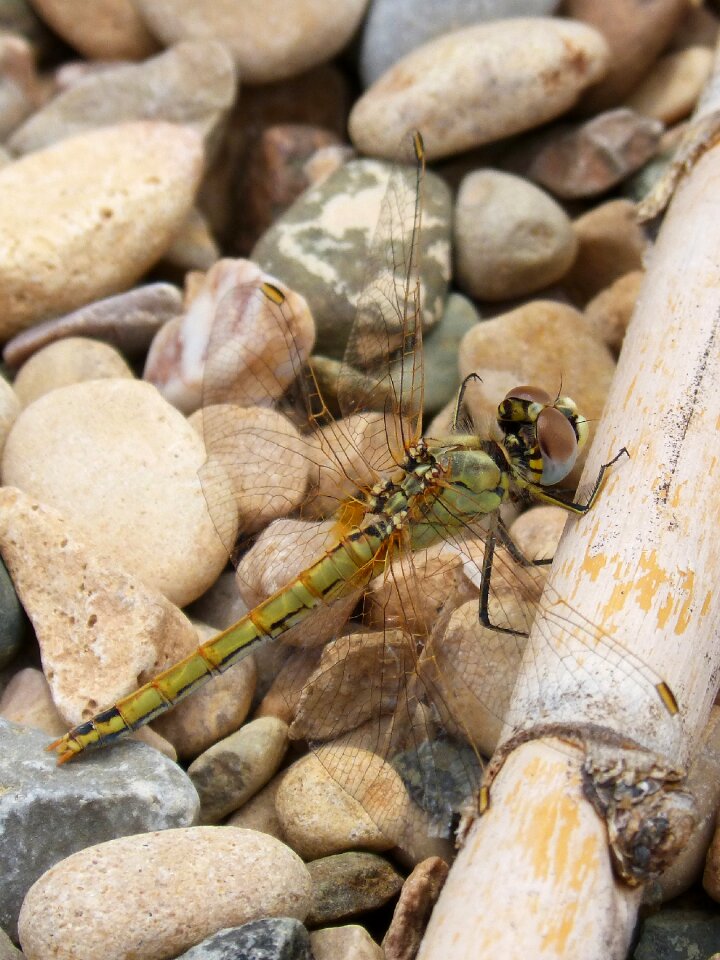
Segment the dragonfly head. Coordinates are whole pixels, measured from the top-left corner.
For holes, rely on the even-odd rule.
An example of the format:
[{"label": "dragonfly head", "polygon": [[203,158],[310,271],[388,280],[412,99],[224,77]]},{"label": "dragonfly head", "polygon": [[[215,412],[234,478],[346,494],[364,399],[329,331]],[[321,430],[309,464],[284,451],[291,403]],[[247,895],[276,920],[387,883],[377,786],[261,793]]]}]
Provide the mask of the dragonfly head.
[{"label": "dragonfly head", "polygon": [[504,435],[503,445],[515,474],[524,481],[545,486],[555,485],[565,478],[572,469],[588,435],[587,421],[579,413],[573,400],[567,397],[559,397],[554,400],[543,390],[532,386],[519,386],[510,391],[498,407],[498,424]]}]

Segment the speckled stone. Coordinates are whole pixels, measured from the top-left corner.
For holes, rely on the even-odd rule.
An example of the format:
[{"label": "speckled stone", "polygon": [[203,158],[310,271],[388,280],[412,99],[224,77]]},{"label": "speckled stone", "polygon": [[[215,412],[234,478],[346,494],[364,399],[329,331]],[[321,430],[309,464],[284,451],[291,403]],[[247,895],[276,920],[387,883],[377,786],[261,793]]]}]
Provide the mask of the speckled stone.
[{"label": "speckled stone", "polygon": [[[316,352],[341,358],[364,290],[377,274],[387,288],[387,274],[392,271],[393,241],[395,258],[402,264],[408,253],[414,208],[415,171],[371,160],[356,160],[348,163],[322,183],[306,191],[258,242],[251,258],[306,298],[317,326]],[[423,231],[418,253],[426,330],[441,318],[449,276],[450,198],[448,188],[440,178],[428,173],[424,187]],[[366,326],[388,341],[376,318],[369,313],[363,318]],[[390,343],[399,342],[396,313],[390,310],[388,320],[392,323]]]},{"label": "speckled stone", "polygon": [[[20,941],[28,960],[45,960],[51,953],[56,960],[72,960],[82,954],[84,960],[127,960],[134,955],[150,960],[173,957],[220,930],[271,915],[305,918],[310,904],[311,886],[307,869],[299,858],[280,842],[264,834],[232,827],[197,827],[125,837],[88,848],[59,863],[41,877],[26,895],[19,921]],[[93,884],[88,888],[87,875],[93,875]],[[122,898],[114,895],[122,888]]]},{"label": "speckled stone", "polygon": [[113,378],[134,378],[133,373],[120,353],[110,345],[89,338],[74,337],[63,339],[44,347],[32,356],[19,370],[13,385],[16,393],[22,404],[26,406],[53,389],[90,380]]},{"label": "speckled stone", "polygon": [[307,864],[313,884],[312,905],[307,918],[308,925],[316,926],[350,918],[378,908],[398,894],[402,886],[402,878],[389,862],[376,854],[364,852],[347,852],[314,860]]},{"label": "speckled stone", "polygon": [[[194,787],[181,769],[158,752],[140,744],[125,743],[60,768],[54,755],[47,752],[48,736],[36,730],[0,719],[0,777],[4,786],[0,796],[0,817],[3,827],[0,837],[0,857],[4,865],[0,880],[0,924],[13,934],[22,900],[30,886],[49,868],[78,851],[104,841],[144,831],[190,826],[196,819],[199,803]],[[46,958],[52,954],[47,953],[34,955]]]},{"label": "speckled stone", "polygon": [[[241,926],[221,931],[208,938],[177,958],[177,960],[317,960],[310,948],[310,936],[301,922],[291,918],[268,918],[249,922]],[[353,960],[350,956],[342,960]]]},{"label": "speckled stone", "polygon": [[336,960],[339,956],[345,960],[385,960],[385,955],[382,949],[372,938],[365,928],[356,924],[349,924],[336,927],[329,927],[314,931],[310,936],[311,944],[315,960]]},{"label": "speckled stone", "polygon": [[74,0],[71,5],[62,0],[33,0],[34,5],[47,23],[72,46],[88,58],[106,60],[141,59],[153,53],[157,44],[131,0]]},{"label": "speckled stone", "polygon": [[404,56],[356,101],[348,121],[351,140],[361,152],[396,159],[402,130],[422,130],[428,159],[450,155],[530,129],[566,112],[586,87],[601,79],[607,68],[608,48],[599,32],[573,21],[540,17],[508,19],[468,27],[438,37]]},{"label": "speckled stone", "polygon": [[633,960],[689,960],[694,957],[707,957],[711,960],[720,945],[720,918],[717,914],[707,910],[677,907],[670,907],[646,918],[642,925],[639,939],[633,954]]},{"label": "speckled stone", "polygon": [[8,142],[11,150],[18,155],[33,152],[66,138],[95,128],[142,120],[161,120],[189,127],[210,143],[234,101],[236,89],[234,64],[226,48],[221,43],[206,41],[183,43],[139,64],[120,64],[87,76],[48,102],[15,131]]},{"label": "speckled stone", "polygon": [[382,942],[384,960],[404,960],[418,951],[429,918],[449,872],[447,863],[438,857],[431,857],[418,864],[404,882],[399,899],[394,911],[392,921]]}]

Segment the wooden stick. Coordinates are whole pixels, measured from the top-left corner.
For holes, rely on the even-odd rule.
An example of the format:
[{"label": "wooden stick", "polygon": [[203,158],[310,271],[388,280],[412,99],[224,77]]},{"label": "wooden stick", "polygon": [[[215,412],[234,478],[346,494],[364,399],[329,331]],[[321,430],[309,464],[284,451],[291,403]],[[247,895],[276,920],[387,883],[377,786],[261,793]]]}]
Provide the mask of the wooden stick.
[{"label": "wooden stick", "polygon": [[[612,873],[607,831],[618,828],[618,821],[599,816],[585,798],[587,757],[618,761],[626,772],[635,759],[648,780],[628,778],[635,788],[654,782],[660,820],[668,812],[669,832],[650,867],[688,836],[688,807],[673,821],[672,802],[683,800],[671,771],[687,763],[713,702],[719,673],[720,574],[720,447],[720,147],[704,153],[680,183],[660,232],[582,483],[590,485],[601,464],[626,445],[631,459],[613,466],[596,504],[586,517],[570,521],[556,557],[542,612],[531,636],[508,719],[507,734],[521,733],[530,740],[509,755],[491,786],[489,812],[474,824],[433,914],[419,956],[420,960],[462,960],[479,957],[602,960],[625,957],[635,922],[639,891]],[[615,645],[597,644],[579,627],[577,643],[569,638],[554,613],[560,596],[577,612],[577,624],[595,623]],[[653,675],[666,681],[679,702],[680,713],[673,717],[653,683]],[[642,861],[643,849],[636,833],[629,853]],[[561,742],[537,739],[549,730],[561,733]],[[579,666],[576,685],[567,663]]]}]

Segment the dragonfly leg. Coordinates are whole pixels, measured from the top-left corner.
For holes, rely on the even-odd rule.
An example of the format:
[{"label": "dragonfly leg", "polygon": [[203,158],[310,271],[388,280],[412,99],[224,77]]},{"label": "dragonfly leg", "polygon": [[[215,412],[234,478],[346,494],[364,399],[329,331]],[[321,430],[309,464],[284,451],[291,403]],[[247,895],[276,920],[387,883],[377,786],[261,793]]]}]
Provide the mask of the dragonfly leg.
[{"label": "dragonfly leg", "polygon": [[460,416],[460,412],[464,397],[469,382],[474,381],[482,383],[482,378],[476,373],[470,373],[462,382],[457,395],[451,422],[451,427],[452,431],[456,431],[458,427],[458,421]]},{"label": "dragonfly leg", "polygon": [[[493,562],[496,542],[501,539],[505,542],[504,538],[498,538],[494,532],[489,532],[486,539],[481,574],[481,582],[479,602],[479,619],[484,626],[497,632],[518,636],[527,636],[527,632],[499,626],[491,622],[489,614],[489,595]],[[514,544],[510,551],[517,560],[518,556],[524,565],[530,565],[530,561],[523,557],[518,548]],[[512,542],[507,532],[507,541]]]},{"label": "dragonfly leg", "polygon": [[538,484],[524,484],[525,489],[530,493],[533,498],[543,502],[559,506],[577,515],[582,515],[588,512],[594,503],[601,487],[606,471],[622,457],[630,455],[626,447],[622,447],[616,455],[609,461],[601,466],[594,484],[585,503],[568,500],[557,494],[551,493]]},{"label": "dragonfly leg", "polygon": [[517,546],[503,522],[499,518],[495,525],[495,539],[502,543],[516,562],[525,567],[547,565],[552,563],[553,557],[529,560]]}]

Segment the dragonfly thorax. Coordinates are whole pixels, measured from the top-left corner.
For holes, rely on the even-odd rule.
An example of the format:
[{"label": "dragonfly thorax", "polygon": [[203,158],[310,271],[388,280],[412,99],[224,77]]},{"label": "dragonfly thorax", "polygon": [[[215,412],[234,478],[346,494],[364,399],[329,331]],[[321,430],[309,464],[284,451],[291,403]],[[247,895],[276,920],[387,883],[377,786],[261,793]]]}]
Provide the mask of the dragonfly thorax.
[{"label": "dragonfly thorax", "polygon": [[588,436],[587,421],[579,414],[576,404],[568,397],[559,397],[554,401],[544,390],[530,386],[521,386],[510,391],[498,407],[498,424],[504,435],[502,446],[515,479],[521,483],[530,483],[550,487],[563,480],[571,471]]}]

